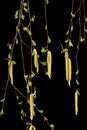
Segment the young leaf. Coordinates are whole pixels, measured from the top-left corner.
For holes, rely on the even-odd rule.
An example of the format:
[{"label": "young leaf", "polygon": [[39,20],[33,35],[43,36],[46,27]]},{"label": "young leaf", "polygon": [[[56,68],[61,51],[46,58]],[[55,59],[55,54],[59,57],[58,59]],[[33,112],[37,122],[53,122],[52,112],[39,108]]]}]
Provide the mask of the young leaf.
[{"label": "young leaf", "polygon": [[0,102],[4,102],[6,100],[4,98],[0,100]]},{"label": "young leaf", "polygon": [[46,63],[45,61],[40,63],[44,66],[48,65],[47,64],[47,62]]},{"label": "young leaf", "polygon": [[53,130],[54,130],[54,125],[52,124],[51,123],[50,128]]},{"label": "young leaf", "polygon": [[24,2],[23,5],[24,7],[28,6],[26,2]]},{"label": "young leaf", "polygon": [[69,49],[66,48],[62,49],[61,54],[67,52],[68,50]]},{"label": "young leaf", "polygon": [[34,14],[31,18],[31,20],[33,23],[35,19],[35,15]]},{"label": "young leaf", "polygon": [[49,36],[48,35],[47,42],[48,44],[51,43],[51,40]]},{"label": "young leaf", "polygon": [[24,20],[25,18],[25,17],[22,13],[21,19]]},{"label": "young leaf", "polygon": [[28,9],[24,7],[24,11],[27,13],[29,13],[29,10]]},{"label": "young leaf", "polygon": [[0,114],[1,117],[4,113],[3,109],[1,109]]},{"label": "young leaf", "polygon": [[49,1],[47,0],[45,0],[47,5],[49,4]]},{"label": "young leaf", "polygon": [[84,29],[85,33],[87,33],[87,29]]},{"label": "young leaf", "polygon": [[81,43],[84,42],[85,39],[81,37],[80,36],[80,41]]},{"label": "young leaf", "polygon": [[27,27],[23,27],[23,30],[26,31],[29,29]]},{"label": "young leaf", "polygon": [[74,18],[76,15],[75,14],[71,12],[71,16]]},{"label": "young leaf", "polygon": [[85,22],[87,22],[87,18],[85,18]]},{"label": "young leaf", "polygon": [[73,47],[73,45],[70,39],[69,41],[69,47]]},{"label": "young leaf", "polygon": [[47,52],[47,51],[46,47],[42,47],[41,49],[41,53]]},{"label": "young leaf", "polygon": [[15,13],[15,17],[14,15],[15,19],[18,19],[19,12],[18,9]]}]

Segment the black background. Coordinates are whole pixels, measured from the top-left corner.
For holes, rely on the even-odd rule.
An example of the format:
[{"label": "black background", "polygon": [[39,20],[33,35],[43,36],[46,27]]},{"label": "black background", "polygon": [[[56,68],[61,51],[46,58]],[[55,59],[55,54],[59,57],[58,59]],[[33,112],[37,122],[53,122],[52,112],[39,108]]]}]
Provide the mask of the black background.
[{"label": "black background", "polygon": [[[67,83],[65,79],[64,57],[64,56],[60,54],[61,48],[60,43],[64,43],[65,37],[66,39],[65,34],[69,23],[71,6],[71,1],[69,0],[59,0],[61,1],[53,0],[49,0],[50,2],[48,6],[47,7],[47,12],[48,28],[50,37],[52,41],[52,42],[49,48],[52,52],[52,63],[53,61],[52,68],[52,79],[49,79],[44,73],[43,69],[41,67],[39,75],[38,73],[34,81],[35,87],[36,85],[37,94],[36,103],[39,108],[44,110],[44,113],[48,119],[50,123],[53,123],[55,127],[55,130],[65,130],[69,129],[80,130],[78,129],[82,127],[82,129],[86,128],[85,122],[86,120],[85,118],[87,114],[86,109],[86,100],[87,96],[86,91],[82,90],[86,90],[87,82],[86,83],[87,71],[86,67],[87,65],[86,57],[87,55],[87,43],[82,44],[80,45],[79,56],[79,80],[80,84],[79,88],[80,92],[79,103],[79,113],[77,117],[75,116],[74,111],[74,106],[75,78],[75,74],[73,74],[73,78],[71,87],[68,87]],[[4,97],[3,96],[3,89],[5,86],[7,80],[8,72],[7,61],[3,58],[6,58],[8,54],[8,49],[6,45],[7,43],[12,41],[14,37],[15,33],[16,20],[14,18],[14,14],[17,9],[18,9],[19,5],[19,1],[15,0],[9,0],[8,2],[6,1],[1,0],[0,3],[0,98]],[[20,121],[19,110],[15,97],[14,89],[12,88],[10,84],[9,83],[5,104],[5,114],[1,117],[0,118],[0,129],[3,130],[9,129],[9,130],[13,129],[14,130],[20,129],[21,130],[25,130],[23,123]],[[43,1],[41,1],[37,0],[37,4],[34,0],[30,2],[31,6],[31,14],[35,14],[36,20],[32,27],[33,36],[35,40],[37,43],[37,47],[40,49],[43,45],[45,41],[44,28],[44,12]],[[18,68],[15,67],[15,72],[14,79],[16,80],[15,83],[21,91],[23,91],[21,77],[22,72],[21,71],[21,60],[20,49],[18,46],[14,51],[16,60],[18,65]],[[42,118],[38,113],[36,110],[36,114],[35,121],[36,129],[49,129],[49,128],[44,122]],[[71,55],[73,58],[74,54],[74,50],[71,51]],[[73,62],[73,71],[75,71],[74,59]],[[83,124],[82,126],[82,122],[84,122]]]}]

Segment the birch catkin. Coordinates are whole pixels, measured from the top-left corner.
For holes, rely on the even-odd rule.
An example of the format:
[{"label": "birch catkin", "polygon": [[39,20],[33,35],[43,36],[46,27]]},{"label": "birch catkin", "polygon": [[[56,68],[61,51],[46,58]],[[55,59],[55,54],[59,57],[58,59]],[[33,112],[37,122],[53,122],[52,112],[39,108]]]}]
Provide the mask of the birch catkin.
[{"label": "birch catkin", "polygon": [[47,53],[47,74],[49,78],[51,78],[51,74],[52,62],[52,55],[51,51],[48,50]]},{"label": "birch catkin", "polygon": [[34,65],[36,69],[37,74],[39,70],[38,58],[37,51],[38,50],[34,49]]},{"label": "birch catkin", "polygon": [[11,60],[9,60],[8,63],[8,71],[11,83],[13,86],[13,64]]},{"label": "birch catkin", "polygon": [[34,98],[33,94],[30,94],[30,118],[32,121],[35,114],[34,109]]},{"label": "birch catkin", "polygon": [[68,59],[68,84],[70,87],[71,83],[72,72],[72,68],[71,59]]},{"label": "birch catkin", "polygon": [[65,52],[65,69],[66,79],[68,82],[68,72],[69,74],[68,69],[68,52]]},{"label": "birch catkin", "polygon": [[75,95],[75,115],[78,115],[78,90],[76,90]]},{"label": "birch catkin", "polygon": [[69,87],[71,84],[72,72],[72,67],[71,58],[70,60],[68,52],[65,52],[65,69],[66,79],[68,82]]}]

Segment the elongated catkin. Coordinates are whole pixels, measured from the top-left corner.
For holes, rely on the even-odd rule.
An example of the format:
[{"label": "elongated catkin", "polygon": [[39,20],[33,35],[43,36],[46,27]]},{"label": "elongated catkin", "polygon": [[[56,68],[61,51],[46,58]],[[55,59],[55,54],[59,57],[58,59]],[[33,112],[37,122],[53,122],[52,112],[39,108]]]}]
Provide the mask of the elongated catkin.
[{"label": "elongated catkin", "polygon": [[69,55],[67,51],[65,53],[65,69],[66,79],[68,82],[69,87],[71,84],[72,72],[72,67],[71,58],[70,60]]},{"label": "elongated catkin", "polygon": [[52,55],[51,51],[48,50],[47,53],[47,74],[49,78],[51,78],[51,74],[52,62]]},{"label": "elongated catkin", "polygon": [[69,87],[71,84],[72,72],[72,68],[71,59],[69,57],[68,62],[68,83]]},{"label": "elongated catkin", "polygon": [[33,94],[30,94],[30,118],[32,121],[35,114],[34,109],[34,98]]},{"label": "elongated catkin", "polygon": [[9,60],[8,63],[8,71],[11,83],[13,86],[13,64],[11,60]]},{"label": "elongated catkin", "polygon": [[36,69],[37,74],[39,70],[38,57],[37,50],[35,48],[34,51],[34,65]]},{"label": "elongated catkin", "polygon": [[78,115],[78,90],[76,90],[75,95],[75,115]]}]

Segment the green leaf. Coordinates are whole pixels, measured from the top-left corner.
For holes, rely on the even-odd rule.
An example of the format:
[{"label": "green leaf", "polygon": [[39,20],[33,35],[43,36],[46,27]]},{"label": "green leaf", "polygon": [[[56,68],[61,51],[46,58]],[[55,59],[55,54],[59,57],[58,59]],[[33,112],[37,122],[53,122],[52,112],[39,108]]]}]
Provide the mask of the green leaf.
[{"label": "green leaf", "polygon": [[68,39],[63,42],[67,43],[69,42],[69,41]]},{"label": "green leaf", "polygon": [[69,47],[73,47],[73,42],[72,44],[71,40],[69,40]]},{"label": "green leaf", "polygon": [[32,71],[31,78],[35,77],[36,74],[33,72]]},{"label": "green leaf", "polygon": [[31,30],[28,29],[27,31],[30,37],[32,34]]},{"label": "green leaf", "polygon": [[21,101],[17,103],[20,105],[22,105],[22,101]]},{"label": "green leaf", "polygon": [[87,29],[84,29],[85,33],[87,33]]},{"label": "green leaf", "polygon": [[71,27],[71,33],[73,30],[73,24]]},{"label": "green leaf", "polygon": [[29,75],[24,75],[25,82],[26,80],[27,82],[28,76]]},{"label": "green leaf", "polygon": [[28,9],[24,7],[24,11],[27,13],[29,13],[29,9]]},{"label": "green leaf", "polygon": [[48,118],[46,117],[44,117],[44,121],[48,121]]},{"label": "green leaf", "polygon": [[25,18],[25,17],[22,13],[21,18],[23,21]]},{"label": "green leaf", "polygon": [[15,43],[16,41],[16,45],[18,45],[18,39],[16,39]]},{"label": "green leaf", "polygon": [[8,59],[10,60],[11,59],[11,55],[9,53],[8,55]]},{"label": "green leaf", "polygon": [[14,15],[15,19],[18,19],[19,12],[18,9],[15,13],[15,17]]},{"label": "green leaf", "polygon": [[76,15],[75,14],[71,12],[71,16],[74,18]]},{"label": "green leaf", "polygon": [[48,44],[51,43],[51,40],[49,36],[48,35],[47,42]]},{"label": "green leaf", "polygon": [[32,86],[32,82],[30,80],[28,83],[28,86],[32,87],[30,86]]},{"label": "green leaf", "polygon": [[47,30],[47,25],[45,25],[45,30]]},{"label": "green leaf", "polygon": [[6,100],[4,98],[0,100],[0,102],[4,102]]},{"label": "green leaf", "polygon": [[80,36],[80,41],[81,43],[84,42],[85,39],[81,37]]},{"label": "green leaf", "polygon": [[3,109],[1,109],[0,114],[1,117],[4,113]]},{"label": "green leaf", "polygon": [[12,44],[8,43],[7,42],[7,47],[10,49],[12,49]]},{"label": "green leaf", "polygon": [[47,62],[46,63],[45,61],[40,63],[44,66],[46,66]]},{"label": "green leaf", "polygon": [[43,114],[43,110],[39,110],[39,112]]},{"label": "green leaf", "polygon": [[45,1],[47,5],[50,3],[48,2],[50,1],[46,0]]},{"label": "green leaf", "polygon": [[31,18],[31,20],[33,23],[35,19],[35,15],[34,14]]},{"label": "green leaf", "polygon": [[47,52],[47,51],[46,47],[42,47],[41,49],[41,53]]},{"label": "green leaf", "polygon": [[29,126],[32,124],[30,122],[26,122],[26,125]]},{"label": "green leaf", "polygon": [[28,5],[25,1],[23,4],[24,7],[28,6]]},{"label": "green leaf", "polygon": [[35,53],[33,48],[32,55],[33,57]]},{"label": "green leaf", "polygon": [[16,62],[14,61],[12,61],[12,64],[16,65]]},{"label": "green leaf", "polygon": [[78,75],[79,71],[78,69],[76,72],[76,75]]},{"label": "green leaf", "polygon": [[64,49],[62,49],[61,54],[66,52],[67,51],[69,50],[66,48]]},{"label": "green leaf", "polygon": [[36,43],[33,39],[32,41],[32,45],[35,46],[36,46]]},{"label": "green leaf", "polygon": [[27,91],[28,95],[30,91],[29,87],[29,84],[26,85]]},{"label": "green leaf", "polygon": [[19,100],[19,96],[17,94],[16,99]]},{"label": "green leaf", "polygon": [[53,130],[54,130],[54,125],[52,124],[50,124],[50,128]]},{"label": "green leaf", "polygon": [[85,22],[87,22],[87,18],[85,18]]},{"label": "green leaf", "polygon": [[18,27],[19,26],[16,26],[16,30],[19,34],[20,30]]},{"label": "green leaf", "polygon": [[67,30],[66,35],[70,34],[69,33],[69,30]]},{"label": "green leaf", "polygon": [[29,29],[27,27],[23,27],[23,30],[26,31]]},{"label": "green leaf", "polygon": [[79,85],[80,85],[79,81],[77,80],[76,79],[76,84]]}]

